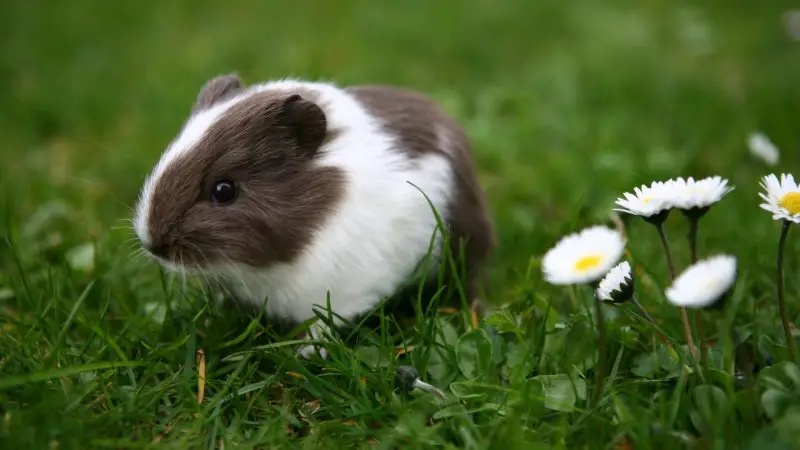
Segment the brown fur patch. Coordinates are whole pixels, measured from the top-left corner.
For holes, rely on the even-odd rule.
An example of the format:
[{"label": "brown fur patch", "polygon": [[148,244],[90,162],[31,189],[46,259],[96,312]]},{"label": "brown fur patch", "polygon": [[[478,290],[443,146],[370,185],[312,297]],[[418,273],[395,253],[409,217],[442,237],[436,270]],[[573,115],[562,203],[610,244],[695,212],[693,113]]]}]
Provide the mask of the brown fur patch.
[{"label": "brown fur patch", "polygon": [[[266,92],[256,94],[234,105],[207,132],[201,142],[170,165],[154,187],[149,218],[153,249],[166,259],[191,266],[235,261],[257,267],[294,260],[332,213],[343,192],[343,175],[338,169],[314,167],[313,160],[328,131],[325,114],[312,100],[294,92]],[[238,194],[236,200],[229,204],[213,203],[210,192],[217,181],[230,180],[237,184]]]}]

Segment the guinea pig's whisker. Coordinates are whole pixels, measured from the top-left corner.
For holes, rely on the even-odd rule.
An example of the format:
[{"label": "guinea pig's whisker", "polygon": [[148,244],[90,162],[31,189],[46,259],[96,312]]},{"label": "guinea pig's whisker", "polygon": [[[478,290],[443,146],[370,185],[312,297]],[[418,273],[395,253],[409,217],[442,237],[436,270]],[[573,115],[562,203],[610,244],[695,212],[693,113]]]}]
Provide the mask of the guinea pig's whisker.
[{"label": "guinea pig's whisker", "polygon": [[186,289],[186,276],[184,263],[183,252],[179,250],[179,254],[178,254],[180,262],[179,271],[178,271],[180,276],[182,287],[182,292],[185,297]]},{"label": "guinea pig's whisker", "polygon": [[146,258],[145,249],[140,246],[136,245],[136,242],[130,241],[124,244],[129,254],[133,257],[141,257]]},{"label": "guinea pig's whisker", "polygon": [[146,256],[139,252],[132,252],[129,261],[129,266],[133,271],[137,272],[143,269],[144,265],[146,264],[147,260]]},{"label": "guinea pig's whisker", "polygon": [[136,237],[132,237],[127,239],[123,242],[123,244],[128,250],[130,252],[138,248],[138,250],[143,250],[141,246],[139,246]]},{"label": "guinea pig's whisker", "polygon": [[[248,298],[252,298],[253,296],[248,286],[243,277],[238,270],[235,269],[230,272],[233,276],[241,285],[244,291]],[[236,268],[236,264],[231,257],[226,257],[226,264],[233,268]]]},{"label": "guinea pig's whisker", "polygon": [[132,243],[129,243],[125,244],[125,245],[127,253],[133,258],[138,258],[144,256],[143,253],[144,250],[141,248],[134,247],[133,248]]},{"label": "guinea pig's whisker", "polygon": [[146,254],[144,249],[140,248],[133,250],[133,256],[134,258],[138,263],[140,267],[147,263],[150,259],[147,254]]},{"label": "guinea pig's whisker", "polygon": [[[203,252],[197,245],[190,242],[182,242],[182,244],[188,245],[192,247],[196,251],[198,255],[206,261],[206,263],[209,263],[209,261],[205,254]],[[201,273],[204,271],[200,271]]]},{"label": "guinea pig's whisker", "polygon": [[[201,283],[201,289],[205,300],[210,296],[205,289],[205,284],[210,286],[211,282],[206,272],[207,271],[200,270],[199,272],[203,278],[204,283]],[[206,263],[210,265],[210,261],[201,249],[196,245],[190,242],[186,242],[186,244],[190,245],[197,251],[198,255],[206,261]]]},{"label": "guinea pig's whisker", "polygon": [[126,208],[131,214],[135,209],[130,205],[121,200],[113,191],[107,184],[93,180],[92,179],[74,176],[68,176],[67,179],[90,186],[94,188],[99,188],[103,193],[108,195],[116,202],[120,205]]},{"label": "guinea pig's whisker", "polygon": [[[182,280],[183,286],[183,290],[186,296],[188,296],[187,283],[192,287],[196,284],[191,282],[190,276],[193,274],[186,269],[185,260],[185,255],[183,251],[179,252],[180,263],[179,272]],[[181,243],[181,249],[184,243]]]},{"label": "guinea pig's whisker", "polygon": [[122,218],[119,218],[114,221],[117,222],[121,222],[127,225],[131,228],[134,228],[134,219],[130,217],[126,217]]},{"label": "guinea pig's whisker", "polygon": [[[211,287],[212,283],[208,275],[204,271],[200,271],[203,278],[203,283],[201,283],[201,289],[204,299],[208,300],[213,296],[211,292]],[[208,290],[205,288],[208,287]]]},{"label": "guinea pig's whisker", "polygon": [[203,276],[204,282],[200,283],[199,284],[199,290],[201,295],[204,302],[207,302],[208,298],[208,293],[206,289],[206,285],[208,282],[207,278],[204,274]]},{"label": "guinea pig's whisker", "polygon": [[137,270],[143,268],[146,261],[146,258],[140,253],[134,253],[130,259],[131,265]]}]

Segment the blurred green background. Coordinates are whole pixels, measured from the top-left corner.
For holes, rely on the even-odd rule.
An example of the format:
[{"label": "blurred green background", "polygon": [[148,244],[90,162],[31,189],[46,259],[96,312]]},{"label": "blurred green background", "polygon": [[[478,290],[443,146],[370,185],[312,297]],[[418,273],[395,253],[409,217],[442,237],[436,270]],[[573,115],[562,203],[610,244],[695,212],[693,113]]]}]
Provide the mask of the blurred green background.
[{"label": "blurred green background", "polygon": [[[722,251],[736,254],[754,303],[773,301],[772,270],[779,226],[758,208],[759,178],[772,171],[796,172],[800,139],[800,42],[791,40],[782,16],[796,1],[634,1],[433,0],[380,1],[371,0],[221,1],[183,1],[15,0],[0,7],[0,178],[2,182],[0,231],[16,245],[0,247],[0,298],[11,298],[10,287],[21,285],[20,272],[30,275],[25,282],[47,287],[47,273],[66,258],[89,272],[113,298],[112,309],[120,320],[145,312],[146,305],[164,300],[156,269],[130,257],[136,246],[126,222],[146,174],[182,125],[201,85],[215,75],[236,71],[249,83],[286,76],[330,80],[340,84],[389,83],[413,88],[435,97],[462,123],[473,140],[482,182],[489,198],[500,244],[492,264],[489,302],[512,302],[559,291],[543,284],[537,264],[543,253],[563,234],[594,223],[607,223],[615,198],[639,184],[670,177],[720,175],[729,179],[737,189],[709,213],[701,230],[701,254]],[[652,228],[631,221],[631,248],[636,258],[663,281],[666,270]],[[780,166],[770,168],[747,152],[746,137],[753,131],[764,131],[782,151]],[[792,312],[797,312],[800,236],[789,236],[787,291]],[[678,219],[667,222],[679,265],[686,265],[685,224]],[[135,349],[139,334],[127,325],[113,334]],[[9,371],[37,370],[34,348]],[[99,314],[103,300],[90,298],[81,314]],[[2,314],[26,315],[20,304],[7,303]],[[66,303],[53,325],[56,331],[71,308]],[[76,297],[81,289],[63,287],[63,299]],[[662,301],[654,290],[642,300],[651,305]],[[670,308],[662,313],[674,320],[678,313]],[[772,308],[769,319],[778,330]]]},{"label": "blurred green background", "polygon": [[8,1],[1,18],[3,56],[0,65],[0,116],[4,226],[19,229],[47,202],[63,201],[73,215],[59,229],[65,247],[95,238],[114,246],[131,236],[112,227],[128,217],[144,176],[181,126],[201,85],[213,75],[237,70],[248,83],[285,76],[332,80],[341,84],[392,83],[417,89],[435,97],[463,123],[474,141],[483,183],[491,202],[501,243],[494,266],[495,287],[511,286],[527,268],[529,258],[545,251],[558,235],[593,221],[606,221],[612,202],[621,192],[656,178],[720,174],[737,186],[736,195],[707,218],[715,229],[706,242],[708,249],[750,250],[745,265],[770,262],[774,228],[767,217],[756,217],[758,178],[770,170],[747,155],[747,133],[764,130],[783,151],[781,169],[794,169],[800,140],[799,103],[800,44],[788,38],[781,15],[793,2],[693,1],[524,1],[454,0],[387,2],[342,0],[245,2],[241,1],[108,2],[77,0],[68,2]]}]

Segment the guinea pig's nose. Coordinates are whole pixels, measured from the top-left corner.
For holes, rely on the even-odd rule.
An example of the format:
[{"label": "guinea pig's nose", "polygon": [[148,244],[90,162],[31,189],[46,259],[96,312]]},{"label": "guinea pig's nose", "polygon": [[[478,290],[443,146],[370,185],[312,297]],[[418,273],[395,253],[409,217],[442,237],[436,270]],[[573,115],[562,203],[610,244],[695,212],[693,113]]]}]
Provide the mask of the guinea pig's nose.
[{"label": "guinea pig's nose", "polygon": [[154,255],[164,258],[168,255],[169,251],[169,245],[162,243],[154,243],[148,246],[147,245],[147,250]]}]

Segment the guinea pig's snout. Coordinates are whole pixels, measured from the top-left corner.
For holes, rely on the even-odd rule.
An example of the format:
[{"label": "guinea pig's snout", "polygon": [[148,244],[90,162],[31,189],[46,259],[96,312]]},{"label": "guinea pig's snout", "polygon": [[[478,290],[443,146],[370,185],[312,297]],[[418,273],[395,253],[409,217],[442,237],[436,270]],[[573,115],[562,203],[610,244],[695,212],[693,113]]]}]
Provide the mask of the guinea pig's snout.
[{"label": "guinea pig's snout", "polygon": [[164,242],[151,242],[150,244],[145,246],[146,250],[152,254],[158,257],[165,258],[165,259],[169,256],[170,248],[168,244]]}]

